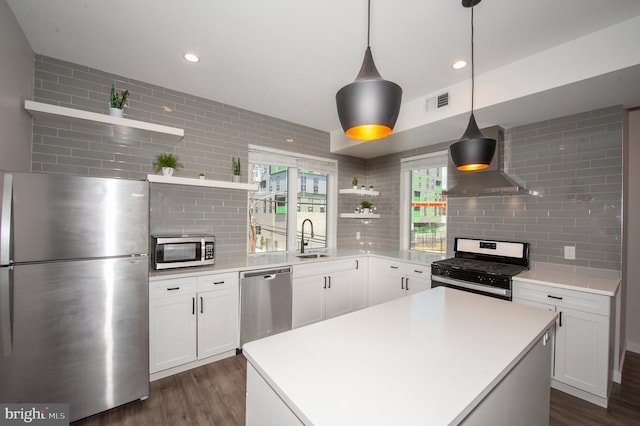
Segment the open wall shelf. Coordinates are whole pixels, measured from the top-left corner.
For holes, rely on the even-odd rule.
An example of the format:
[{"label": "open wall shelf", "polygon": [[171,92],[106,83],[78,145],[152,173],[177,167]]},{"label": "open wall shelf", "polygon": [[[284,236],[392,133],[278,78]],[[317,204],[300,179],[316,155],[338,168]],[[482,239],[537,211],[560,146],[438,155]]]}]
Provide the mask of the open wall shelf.
[{"label": "open wall shelf", "polygon": [[177,128],[146,122],[70,108],[27,100],[25,100],[25,108],[33,118],[39,121],[45,121],[55,123],[61,123],[75,125],[84,125],[89,124],[108,127],[118,136],[133,139],[138,135],[145,137],[152,137],[166,139],[177,142],[181,140],[184,136],[184,129]]},{"label": "open wall shelf", "polygon": [[195,178],[191,178],[148,174],[147,177],[148,182],[179,185],[185,185],[216,188],[232,189],[248,191],[258,191],[258,184],[251,184],[222,181],[211,180]]}]

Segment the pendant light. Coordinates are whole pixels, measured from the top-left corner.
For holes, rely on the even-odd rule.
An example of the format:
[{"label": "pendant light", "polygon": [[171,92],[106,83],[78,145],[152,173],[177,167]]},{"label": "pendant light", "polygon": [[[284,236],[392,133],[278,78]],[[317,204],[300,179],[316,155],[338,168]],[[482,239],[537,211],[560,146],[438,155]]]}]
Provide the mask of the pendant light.
[{"label": "pendant light", "polygon": [[474,29],[473,6],[477,5],[482,0],[462,0],[462,5],[467,8],[471,7],[471,72],[472,76],[471,111],[468,125],[462,137],[456,142],[450,146],[451,157],[458,170],[465,171],[469,171],[480,170],[488,168],[494,156],[496,145],[496,140],[485,137],[478,127],[474,115]]},{"label": "pendant light", "polygon": [[337,92],[336,99],[338,114],[342,127],[348,137],[360,140],[372,140],[385,137],[390,134],[397,120],[401,103],[402,90],[398,84],[383,79],[376,68],[373,59],[370,46],[370,0],[368,0],[368,13],[367,46],[362,66],[354,82],[345,86]]}]

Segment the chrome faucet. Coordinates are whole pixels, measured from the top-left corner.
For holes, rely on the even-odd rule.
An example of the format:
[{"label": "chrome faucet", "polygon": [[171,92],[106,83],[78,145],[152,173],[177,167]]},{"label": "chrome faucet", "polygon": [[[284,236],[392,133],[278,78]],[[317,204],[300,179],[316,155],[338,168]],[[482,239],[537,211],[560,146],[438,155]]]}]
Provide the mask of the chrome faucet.
[{"label": "chrome faucet", "polygon": [[304,253],[304,248],[307,244],[308,246],[308,240],[305,244],[304,237],[304,233],[305,223],[308,221],[311,227],[311,231],[310,238],[314,238],[313,224],[311,220],[307,218],[302,223],[301,236],[300,253]]}]

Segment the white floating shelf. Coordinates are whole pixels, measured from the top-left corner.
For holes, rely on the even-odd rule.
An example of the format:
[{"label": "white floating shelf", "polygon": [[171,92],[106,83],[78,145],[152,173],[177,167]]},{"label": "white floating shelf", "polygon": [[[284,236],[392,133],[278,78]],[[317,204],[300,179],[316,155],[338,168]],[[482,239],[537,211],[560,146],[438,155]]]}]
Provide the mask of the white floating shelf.
[{"label": "white floating shelf", "polygon": [[354,213],[341,213],[339,218],[343,218],[364,219],[375,219],[380,218],[380,214],[374,214]]},{"label": "white floating shelf", "polygon": [[363,196],[366,195],[370,196],[374,196],[374,197],[379,195],[379,191],[363,189],[339,189],[339,194],[344,194],[359,195]]},{"label": "white floating shelf", "polygon": [[136,133],[144,136],[159,137],[176,141],[180,141],[184,136],[184,129],[172,127],[146,122],[70,108],[27,100],[25,100],[25,108],[34,119],[38,120],[42,120],[74,124],[95,124],[109,126],[121,137],[135,137]]},{"label": "white floating shelf", "polygon": [[251,184],[222,181],[211,180],[195,178],[191,178],[148,174],[146,179],[150,182],[167,184],[196,186],[216,188],[231,189],[250,191],[258,191],[258,184]]}]

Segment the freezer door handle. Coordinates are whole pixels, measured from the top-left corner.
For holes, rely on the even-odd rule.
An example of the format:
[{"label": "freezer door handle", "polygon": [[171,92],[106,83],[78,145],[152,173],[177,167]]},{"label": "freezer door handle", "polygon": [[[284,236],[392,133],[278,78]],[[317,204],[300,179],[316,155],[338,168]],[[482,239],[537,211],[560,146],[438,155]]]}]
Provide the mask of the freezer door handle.
[{"label": "freezer door handle", "polygon": [[12,342],[12,337],[13,329],[11,311],[12,300],[11,299],[11,271],[12,267],[6,267],[4,268],[0,268],[0,328],[2,335],[2,341],[3,353],[5,357],[11,356],[13,351]]},{"label": "freezer door handle", "polygon": [[3,176],[4,178],[2,192],[2,199],[1,201],[2,211],[0,219],[0,265],[8,265],[11,263],[10,258],[11,226],[12,202],[13,198],[12,194],[13,190],[13,175],[8,173]]}]

